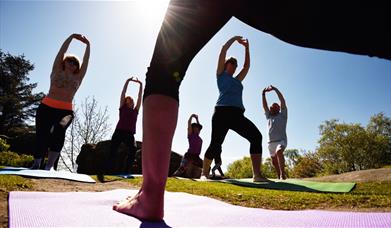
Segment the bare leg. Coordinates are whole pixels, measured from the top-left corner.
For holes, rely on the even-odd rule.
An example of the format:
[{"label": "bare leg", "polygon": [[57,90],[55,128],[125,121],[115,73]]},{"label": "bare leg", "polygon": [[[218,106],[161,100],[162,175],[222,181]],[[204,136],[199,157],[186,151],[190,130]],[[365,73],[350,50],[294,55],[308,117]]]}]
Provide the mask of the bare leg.
[{"label": "bare leg", "polygon": [[284,180],[286,179],[285,168],[285,161],[283,153],[284,149],[280,149],[282,150],[277,151],[277,156],[276,156],[278,160],[278,168],[280,172],[280,176],[279,177]]},{"label": "bare leg", "polygon": [[261,164],[261,154],[251,154],[252,167],[253,171],[253,180],[254,182],[258,182],[269,181],[261,175],[261,170],[260,172]]},{"label": "bare leg", "polygon": [[272,160],[272,163],[276,171],[277,175],[277,179],[280,179],[281,174],[280,173],[280,167],[279,167],[277,155],[273,155],[275,156],[271,156]]},{"label": "bare leg", "polygon": [[132,198],[127,199],[114,205],[113,209],[119,212],[130,215],[140,219],[151,220],[162,220],[164,213],[164,191],[168,173],[171,147],[173,135],[175,131],[177,120],[178,106],[178,102],[174,99],[167,96],[159,95],[150,95],[144,100],[143,125],[143,144],[142,151],[143,183],[139,193]]}]

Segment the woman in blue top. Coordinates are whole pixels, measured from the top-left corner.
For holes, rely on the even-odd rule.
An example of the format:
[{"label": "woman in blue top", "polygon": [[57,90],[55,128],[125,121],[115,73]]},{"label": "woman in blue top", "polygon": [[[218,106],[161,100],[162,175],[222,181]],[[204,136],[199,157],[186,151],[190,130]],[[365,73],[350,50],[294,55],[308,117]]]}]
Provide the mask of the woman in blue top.
[{"label": "woman in blue top", "polygon": [[[262,177],[260,170],[262,149],[262,135],[255,125],[248,119],[244,115],[245,108],[243,107],[242,96],[243,86],[241,82],[246,76],[250,66],[249,43],[247,39],[244,39],[240,36],[235,36],[226,42],[221,51],[219,57],[217,71],[217,81],[219,92],[219,96],[212,119],[212,129],[211,142],[205,154],[201,179],[205,179],[208,178],[210,167],[212,160],[219,157],[222,151],[221,146],[229,129],[232,130],[248,140],[250,143],[250,150],[253,172],[253,181],[266,181],[266,179]],[[245,61],[242,69],[237,76],[233,77],[237,67],[237,60],[232,57],[226,60],[226,53],[229,47],[236,41],[245,47]]]}]

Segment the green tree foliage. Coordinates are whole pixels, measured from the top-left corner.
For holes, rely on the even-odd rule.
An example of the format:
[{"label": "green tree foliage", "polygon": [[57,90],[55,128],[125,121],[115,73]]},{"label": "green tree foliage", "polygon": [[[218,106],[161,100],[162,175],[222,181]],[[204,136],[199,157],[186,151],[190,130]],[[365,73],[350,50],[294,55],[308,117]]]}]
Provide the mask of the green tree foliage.
[{"label": "green tree foliage", "polygon": [[0,138],[0,152],[7,151],[8,151],[8,150],[10,146],[5,139]]},{"label": "green tree foliage", "polygon": [[322,165],[320,161],[319,157],[317,153],[308,152],[308,153],[303,154],[305,155],[299,157],[297,162],[293,168],[291,174],[292,172],[292,177],[300,177],[298,178],[312,177],[317,176],[322,170]]},{"label": "green tree foliage", "polygon": [[390,151],[390,135],[387,127],[391,121],[382,114],[377,114],[372,117],[367,129],[358,124],[350,124],[340,123],[336,120],[325,121],[320,127],[321,139],[320,137],[319,143],[318,154],[323,164],[325,174],[337,174],[345,172],[381,167],[389,161]]},{"label": "green tree foliage", "polygon": [[272,161],[270,157],[269,157],[267,158],[266,158],[264,162],[263,162],[261,167],[262,175],[267,178],[277,178],[277,174],[274,167],[272,163]]},{"label": "green tree foliage", "polygon": [[232,163],[228,165],[226,175],[232,178],[251,178],[252,176],[252,165],[250,157],[243,157],[243,159],[235,161]]},{"label": "green tree foliage", "polygon": [[25,129],[28,125],[27,123],[35,114],[36,109],[44,95],[43,93],[33,93],[33,89],[38,85],[35,83],[28,83],[29,79],[27,74],[35,68],[23,55],[19,56],[14,56],[8,53],[4,53],[0,48],[0,113],[1,111],[0,120],[0,134],[9,135],[15,135],[21,129]]}]

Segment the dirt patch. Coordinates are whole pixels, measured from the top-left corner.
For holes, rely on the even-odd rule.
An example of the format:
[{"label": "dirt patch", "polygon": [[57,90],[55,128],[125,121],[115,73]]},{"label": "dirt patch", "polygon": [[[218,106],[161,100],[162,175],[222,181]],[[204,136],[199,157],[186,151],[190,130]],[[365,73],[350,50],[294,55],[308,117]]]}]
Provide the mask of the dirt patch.
[{"label": "dirt patch", "polygon": [[358,171],[350,172],[337,175],[333,175],[321,177],[311,178],[306,178],[306,180],[324,181],[337,182],[387,182],[391,181],[391,168],[381,168],[379,169],[374,169]]},{"label": "dirt patch", "polygon": [[[90,192],[96,192],[112,190],[117,189],[136,189],[129,184],[123,181],[114,181],[102,183],[97,182],[96,184],[90,183],[85,183],[66,180],[56,179],[30,179],[33,183],[33,187],[29,189],[26,189],[26,191],[54,192]],[[0,192],[0,226],[5,228],[8,227],[8,192]]]}]

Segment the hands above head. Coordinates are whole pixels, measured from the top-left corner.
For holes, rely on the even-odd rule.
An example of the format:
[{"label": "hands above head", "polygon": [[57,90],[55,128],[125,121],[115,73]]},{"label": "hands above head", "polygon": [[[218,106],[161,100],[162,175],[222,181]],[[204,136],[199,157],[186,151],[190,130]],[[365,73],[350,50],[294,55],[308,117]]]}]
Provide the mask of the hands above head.
[{"label": "hands above head", "polygon": [[193,118],[198,119],[198,115],[196,114],[192,114],[191,117],[195,117]]},{"label": "hands above head", "polygon": [[132,77],[127,80],[128,82],[131,81],[138,83],[141,85],[143,83],[136,77]]},{"label": "hands above head", "polygon": [[271,85],[263,89],[263,94],[266,94],[264,93],[269,92],[275,89],[275,87]]},{"label": "hands above head", "polygon": [[84,35],[78,34],[72,34],[72,36],[71,34],[72,38],[76,39],[86,44],[87,45],[89,45],[89,41]]},{"label": "hands above head", "polygon": [[239,43],[243,45],[244,47],[248,48],[249,47],[249,43],[248,39],[245,39],[241,37],[241,38],[237,40],[238,42]]}]

